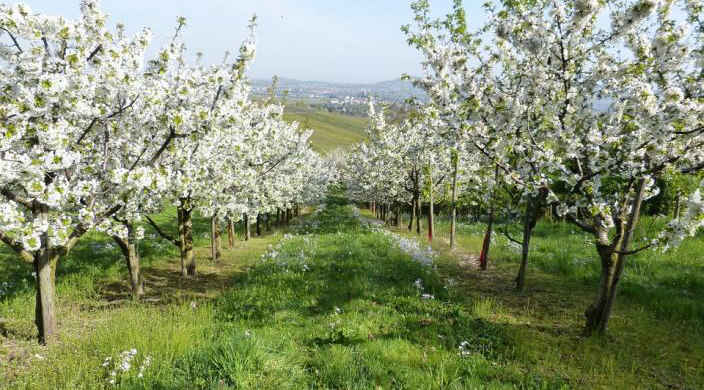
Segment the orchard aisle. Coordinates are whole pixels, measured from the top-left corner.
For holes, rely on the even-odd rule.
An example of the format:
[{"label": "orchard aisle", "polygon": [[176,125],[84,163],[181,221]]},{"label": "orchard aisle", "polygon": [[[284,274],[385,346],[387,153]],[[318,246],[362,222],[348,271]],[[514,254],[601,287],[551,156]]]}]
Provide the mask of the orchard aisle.
[{"label": "orchard aisle", "polygon": [[[453,294],[434,270],[432,253],[422,249],[413,241],[379,227],[379,222],[358,215],[360,211],[339,197],[331,196],[327,203],[302,220],[276,245],[271,247],[257,265],[235,282],[236,287],[221,300],[220,313],[235,331],[216,348],[203,353],[202,358],[215,365],[224,359],[247,362],[224,381],[231,385],[271,388],[466,388],[494,382],[492,373],[497,369],[490,357],[510,353],[499,329],[469,313],[467,302]],[[189,377],[196,378],[203,374],[200,369],[188,372]]]},{"label": "orchard aisle", "polygon": [[[125,301],[117,305],[76,312],[70,324],[91,324],[87,330],[64,324],[63,342],[48,349],[36,349],[36,356],[9,369],[14,374],[1,388],[128,388],[132,389],[231,388],[460,388],[522,381],[524,373],[495,364],[496,356],[508,357],[513,353],[501,329],[473,315],[470,303],[453,294],[434,270],[432,253],[419,247],[415,242],[384,230],[359,215],[359,211],[340,197],[330,196],[327,204],[293,222],[284,234],[252,239],[244,248],[245,255],[236,258],[238,249],[226,251],[220,263],[206,264],[202,269],[219,275],[228,281],[204,295],[183,293],[181,298],[141,304]],[[198,248],[199,257],[205,256],[205,248]]]},{"label": "orchard aisle", "polygon": [[[0,353],[0,389],[83,389],[106,388],[141,389],[262,389],[476,388],[481,389],[528,388],[608,388],[609,381],[635,388],[647,372],[621,369],[646,358],[647,346],[602,342],[579,336],[583,291],[572,292],[577,286],[543,287],[553,285],[554,276],[536,271],[534,292],[516,295],[510,285],[515,264],[500,261],[487,273],[464,265],[441,244],[429,247],[423,238],[388,227],[334,194],[323,204],[279,231],[236,244],[236,248],[224,250],[222,259],[208,262],[207,236],[199,237],[197,251],[201,274],[179,285],[177,259],[172,256],[144,269],[148,279],[147,298],[137,304],[125,299],[110,301],[103,292],[91,294],[86,289],[100,291],[115,274],[126,298],[124,273],[116,269],[88,282],[78,273],[62,285],[62,342],[47,348],[33,346],[22,356],[6,359]],[[620,349],[633,356],[600,377],[589,374],[596,367],[603,367]],[[31,295],[12,301],[12,309],[25,311],[16,321],[31,325]],[[653,338],[662,339],[662,328],[654,322],[644,322]],[[676,353],[677,343],[648,341],[671,354]],[[667,382],[680,383],[686,372],[667,375]],[[172,282],[156,287],[157,278],[168,278]],[[31,345],[31,329],[26,330],[27,345]],[[149,246],[157,244],[150,235],[146,240]],[[17,326],[11,323],[10,332],[17,332]]]}]

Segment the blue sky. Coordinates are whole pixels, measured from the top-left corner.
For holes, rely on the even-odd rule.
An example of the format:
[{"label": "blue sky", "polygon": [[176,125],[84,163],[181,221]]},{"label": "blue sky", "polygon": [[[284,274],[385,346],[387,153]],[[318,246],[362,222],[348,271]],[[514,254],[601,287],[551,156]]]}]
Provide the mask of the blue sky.
[{"label": "blue sky", "polygon": [[[202,51],[207,61],[218,61],[227,49],[234,53],[246,33],[247,21],[254,12],[259,16],[257,57],[249,76],[256,78],[269,78],[275,75],[299,79],[341,82],[373,82],[398,78],[403,73],[418,74],[420,57],[416,50],[407,45],[399,26],[412,22],[409,0],[102,0],[102,7],[110,16],[110,23],[123,22],[131,34],[145,26],[152,27],[155,37],[152,46],[160,47],[172,31],[178,14],[187,17],[186,41],[191,52]],[[79,14],[79,0],[21,0],[35,11],[74,17]],[[475,26],[482,20],[481,0],[465,0],[469,22]],[[441,15],[451,10],[451,0],[431,0],[434,14]]]}]

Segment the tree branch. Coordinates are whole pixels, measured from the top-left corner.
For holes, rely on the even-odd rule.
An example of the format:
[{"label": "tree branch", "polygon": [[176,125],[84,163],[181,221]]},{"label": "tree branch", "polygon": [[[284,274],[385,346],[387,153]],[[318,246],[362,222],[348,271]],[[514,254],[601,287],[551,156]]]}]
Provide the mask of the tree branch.
[{"label": "tree branch", "polygon": [[89,55],[86,59],[86,61],[91,61],[94,57],[96,55],[102,50],[102,45],[98,45]]},{"label": "tree branch", "polygon": [[150,166],[156,163],[159,158],[167,148],[173,139],[178,138],[184,138],[186,135],[177,134],[172,126],[170,126],[170,130],[169,134],[159,149],[150,160],[149,163]]},{"label": "tree branch", "polygon": [[655,245],[654,243],[650,243],[639,248],[638,249],[626,251],[622,251],[614,250],[614,253],[621,255],[632,255],[648,249],[654,246]]},{"label": "tree branch", "polygon": [[10,237],[2,231],[0,231],[0,240],[6,244],[16,252],[19,254],[22,260],[29,263],[33,263],[34,259],[33,255],[28,251],[24,250],[23,246],[15,240]]},{"label": "tree branch", "polygon": [[15,47],[18,49],[19,53],[23,53],[23,51],[16,38],[10,31],[5,28],[0,28],[3,30],[8,33],[13,42]]},{"label": "tree branch", "polygon": [[90,131],[97,122],[100,119],[96,117],[97,118],[93,118],[90,123],[87,127],[79,137],[77,141],[77,144],[80,144],[85,137]]},{"label": "tree branch", "polygon": [[147,214],[146,218],[147,222],[152,226],[161,237],[171,242],[176,245],[180,245],[179,240],[176,239],[172,236],[163,231],[156,223],[157,222],[153,221]]},{"label": "tree branch", "polygon": [[41,39],[43,43],[46,53],[50,58],[51,56],[51,52],[50,50],[48,41],[46,37],[42,37]]},{"label": "tree branch", "polygon": [[7,188],[2,188],[1,190],[0,188],[0,193],[7,198],[7,199],[23,205],[25,207],[29,209],[33,208],[32,207],[32,202],[26,199],[20,197]]},{"label": "tree branch", "polygon": [[503,231],[504,235],[511,241],[517,244],[522,246],[523,244],[523,242],[513,238],[510,234],[508,230],[508,224],[507,222],[504,226]]},{"label": "tree branch", "polygon": [[566,217],[569,221],[576,225],[583,230],[594,235],[597,235],[597,229],[592,226],[578,219],[574,214],[570,213],[569,212],[566,216]]}]

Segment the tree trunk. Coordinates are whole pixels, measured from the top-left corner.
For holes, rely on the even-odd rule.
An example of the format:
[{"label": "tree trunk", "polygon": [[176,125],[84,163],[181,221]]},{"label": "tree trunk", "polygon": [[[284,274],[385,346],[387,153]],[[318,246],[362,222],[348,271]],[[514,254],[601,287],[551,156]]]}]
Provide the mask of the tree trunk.
[{"label": "tree trunk", "polygon": [[428,214],[428,237],[429,241],[432,241],[434,236],[434,209],[432,192],[431,192],[429,201]]},{"label": "tree trunk", "polygon": [[268,213],[266,215],[266,231],[269,232],[270,232],[272,228],[271,225],[271,215],[272,214]]},{"label": "tree trunk", "polygon": [[[36,275],[36,293],[35,322],[38,332],[38,339],[41,344],[49,344],[53,341],[56,331],[55,304],[55,270],[57,257],[51,255],[48,232],[44,232],[41,237],[41,248],[34,256],[34,267]],[[38,210],[38,218],[48,224],[48,207],[39,203],[36,207]]]},{"label": "tree trunk", "polygon": [[414,196],[411,201],[411,205],[410,220],[408,226],[408,231],[411,232],[413,228],[413,224],[415,219],[416,219],[416,201],[415,196]]},{"label": "tree trunk", "polygon": [[[495,189],[492,189],[492,194],[491,194],[489,211],[487,227],[484,238],[480,255],[480,268],[485,271],[488,267],[489,254],[492,232],[493,234],[494,212],[494,206]],[[500,166],[496,165],[494,174],[495,180],[498,179],[499,173],[499,167]]]},{"label": "tree trunk", "polygon": [[231,250],[234,246],[234,224],[231,218],[227,217],[227,226],[228,242],[228,246]]},{"label": "tree trunk", "polygon": [[243,216],[244,226],[244,240],[247,241],[251,238],[250,222],[249,219],[248,214],[245,213]]},{"label": "tree trunk", "polygon": [[638,221],[646,187],[645,180],[641,179],[639,182],[638,187],[626,225],[624,234],[616,261],[616,267],[612,283],[608,292],[607,298],[598,328],[598,332],[605,332],[608,326],[618,288],[625,266],[626,259],[632,243],[635,229]]},{"label": "tree trunk", "polygon": [[55,295],[54,270],[56,262],[54,258],[47,258],[42,250],[40,255],[35,257],[34,266],[37,284],[35,314],[35,322],[38,332],[38,339],[41,344],[49,344],[53,341],[56,330],[55,305]]},{"label": "tree trunk", "polygon": [[222,253],[222,235],[221,228],[219,220],[217,220],[215,226],[215,238],[216,238],[215,242],[216,256],[218,260],[221,257]]},{"label": "tree trunk", "polygon": [[182,208],[184,240],[184,250],[183,248],[184,255],[183,260],[186,266],[187,275],[195,276],[196,270],[196,262],[194,254],[193,224],[192,219],[192,209],[188,208]]},{"label": "tree trunk", "polygon": [[451,199],[451,212],[450,235],[450,250],[454,249],[455,245],[456,235],[456,224],[457,204],[456,206],[457,198],[457,189],[458,173],[459,157],[457,152],[453,151],[451,158],[452,158],[453,168],[453,177]]},{"label": "tree trunk", "polygon": [[277,208],[276,219],[276,224],[277,226],[281,226],[281,209],[279,208]]},{"label": "tree trunk", "polygon": [[680,218],[681,210],[681,195],[678,193],[676,196],[674,214],[674,219],[678,219]]},{"label": "tree trunk", "polygon": [[130,223],[124,224],[127,228],[128,234],[126,239],[117,236],[113,236],[113,240],[118,244],[125,258],[129,274],[132,299],[137,300],[144,294],[143,285],[143,280],[141,276],[139,254],[137,250],[137,243],[134,225]]},{"label": "tree trunk", "polygon": [[179,206],[177,209],[178,229],[179,237],[179,244],[181,267],[181,272],[182,276],[187,276],[186,257],[186,246],[185,225],[183,211],[183,207]]},{"label": "tree trunk", "polygon": [[262,232],[261,225],[261,214],[257,214],[256,221],[256,234],[257,236],[261,236]]},{"label": "tree trunk", "polygon": [[212,260],[216,260],[216,252],[215,237],[216,221],[216,217],[212,215],[211,220],[211,227],[210,231],[211,245],[211,258]]},{"label": "tree trunk", "polygon": [[594,300],[590,306],[585,312],[586,322],[585,329],[585,333],[589,335],[600,329],[603,322],[603,317],[604,311],[615,272],[616,264],[615,254],[609,244],[597,244],[597,250],[599,254],[601,263],[601,273],[598,292]]},{"label": "tree trunk", "polygon": [[525,279],[529,253],[530,243],[532,232],[536,224],[539,214],[538,210],[539,206],[537,203],[541,199],[535,199],[530,196],[528,196],[526,200],[523,229],[521,259],[519,270],[516,280],[516,287],[517,291],[522,292],[525,286]]},{"label": "tree trunk", "polygon": [[213,260],[218,260],[221,256],[221,238],[220,227],[217,215],[214,215],[211,219],[211,255]]},{"label": "tree trunk", "polygon": [[482,247],[480,255],[480,268],[485,271],[488,267],[489,254],[491,239],[493,232],[494,214],[494,210],[493,199],[489,211],[487,227],[483,241]]},{"label": "tree trunk", "polygon": [[419,235],[421,232],[421,225],[420,223],[422,210],[421,212],[421,202],[419,194],[416,199],[416,233]]},{"label": "tree trunk", "polygon": [[432,171],[432,155],[429,159],[429,168],[428,172],[429,180],[429,196],[428,219],[428,237],[429,241],[432,241],[434,237],[434,193],[433,189],[434,185]]}]

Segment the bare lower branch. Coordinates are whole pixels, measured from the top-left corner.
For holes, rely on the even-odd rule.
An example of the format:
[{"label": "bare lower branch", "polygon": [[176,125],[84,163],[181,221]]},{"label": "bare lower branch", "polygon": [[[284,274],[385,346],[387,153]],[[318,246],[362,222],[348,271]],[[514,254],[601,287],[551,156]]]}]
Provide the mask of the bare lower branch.
[{"label": "bare lower branch", "polygon": [[655,245],[655,243],[651,243],[634,250],[622,251],[614,250],[614,253],[621,255],[632,255],[651,248]]},{"label": "bare lower branch", "polygon": [[17,253],[18,253],[22,260],[29,263],[33,263],[34,259],[33,255],[28,251],[25,250],[22,245],[2,231],[0,231],[0,241],[4,242],[7,245],[11,248]]},{"label": "bare lower branch", "polygon": [[590,233],[594,235],[597,235],[597,229],[583,221],[579,220],[576,215],[572,214],[573,213],[569,213],[565,216],[569,221],[578,226],[578,227],[586,232]]},{"label": "bare lower branch", "polygon": [[523,246],[523,242],[513,238],[510,234],[508,230],[508,223],[504,225],[503,233],[510,241],[522,246]]},{"label": "bare lower branch", "polygon": [[145,216],[148,223],[152,226],[161,237],[171,242],[176,245],[179,245],[179,240],[176,239],[172,236],[168,234],[161,229],[156,222],[152,220],[149,216]]}]

